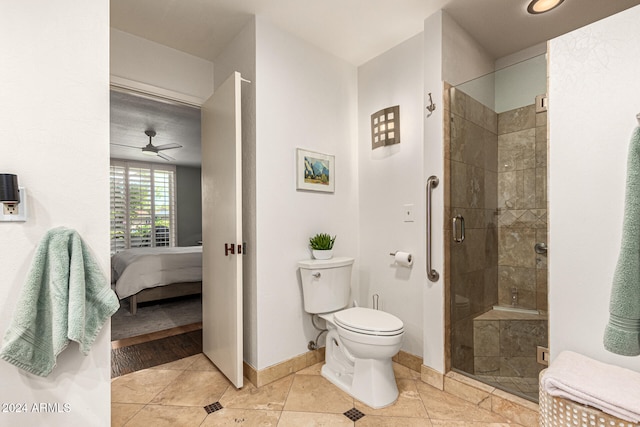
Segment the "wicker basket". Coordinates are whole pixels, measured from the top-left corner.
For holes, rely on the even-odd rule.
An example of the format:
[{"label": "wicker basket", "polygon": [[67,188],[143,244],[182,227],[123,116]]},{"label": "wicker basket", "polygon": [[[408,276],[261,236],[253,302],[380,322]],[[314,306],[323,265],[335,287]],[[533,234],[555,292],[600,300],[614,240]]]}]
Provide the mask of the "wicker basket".
[{"label": "wicker basket", "polygon": [[595,408],[561,398],[552,396],[546,393],[542,386],[542,377],[546,370],[544,370],[540,373],[539,406],[540,415],[539,420],[541,427],[633,427],[640,426],[640,424],[620,419]]}]

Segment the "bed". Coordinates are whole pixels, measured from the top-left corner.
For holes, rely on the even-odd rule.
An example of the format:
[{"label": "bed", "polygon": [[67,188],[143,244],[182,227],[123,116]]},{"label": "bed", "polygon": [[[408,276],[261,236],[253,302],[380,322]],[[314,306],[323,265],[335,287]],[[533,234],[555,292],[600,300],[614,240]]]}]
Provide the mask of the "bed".
[{"label": "bed", "polygon": [[112,283],[119,299],[129,298],[131,314],[136,314],[138,303],[201,293],[202,285],[202,246],[191,246],[189,247],[150,247],[129,249],[118,252],[111,257]]}]

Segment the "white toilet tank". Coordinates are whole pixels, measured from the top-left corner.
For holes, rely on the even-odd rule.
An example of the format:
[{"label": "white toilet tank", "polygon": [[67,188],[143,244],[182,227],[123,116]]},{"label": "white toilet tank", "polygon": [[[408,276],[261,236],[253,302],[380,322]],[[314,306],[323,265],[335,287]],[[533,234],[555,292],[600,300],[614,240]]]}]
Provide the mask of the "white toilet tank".
[{"label": "white toilet tank", "polygon": [[337,257],[327,260],[308,260],[297,262],[300,269],[303,290],[304,308],[306,312],[314,314],[319,313],[326,313],[339,310],[349,305],[352,266],[355,259],[346,257]]}]

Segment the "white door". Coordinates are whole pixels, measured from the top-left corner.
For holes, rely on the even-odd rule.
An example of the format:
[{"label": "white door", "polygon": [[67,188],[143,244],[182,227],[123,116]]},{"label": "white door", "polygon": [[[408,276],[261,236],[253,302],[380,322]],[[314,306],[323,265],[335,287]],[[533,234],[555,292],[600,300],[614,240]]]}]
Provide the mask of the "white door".
[{"label": "white door", "polygon": [[243,360],[242,225],[241,108],[241,75],[236,72],[229,77],[202,106],[202,204],[203,268],[202,308],[203,312],[203,352],[238,389],[243,386]]}]

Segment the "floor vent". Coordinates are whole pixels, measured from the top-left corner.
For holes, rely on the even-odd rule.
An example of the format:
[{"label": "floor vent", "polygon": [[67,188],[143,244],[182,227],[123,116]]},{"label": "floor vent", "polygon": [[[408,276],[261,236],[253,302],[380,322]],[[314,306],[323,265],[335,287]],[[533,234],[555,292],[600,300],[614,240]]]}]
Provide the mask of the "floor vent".
[{"label": "floor vent", "polygon": [[222,406],[219,402],[215,402],[204,407],[205,411],[209,414],[210,414],[224,408]]},{"label": "floor vent", "polygon": [[365,416],[362,412],[355,408],[353,408],[344,413],[346,417],[355,422]]}]

